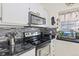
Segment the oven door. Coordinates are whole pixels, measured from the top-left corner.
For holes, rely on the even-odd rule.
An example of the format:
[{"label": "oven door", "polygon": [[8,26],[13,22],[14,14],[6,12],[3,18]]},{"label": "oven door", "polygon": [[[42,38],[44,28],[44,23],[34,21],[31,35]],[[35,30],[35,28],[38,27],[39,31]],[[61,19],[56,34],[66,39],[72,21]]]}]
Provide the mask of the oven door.
[{"label": "oven door", "polygon": [[38,47],[36,51],[36,56],[48,56],[52,53],[50,53],[51,49],[50,51],[51,47],[50,43],[46,43],[48,44],[44,44]]}]

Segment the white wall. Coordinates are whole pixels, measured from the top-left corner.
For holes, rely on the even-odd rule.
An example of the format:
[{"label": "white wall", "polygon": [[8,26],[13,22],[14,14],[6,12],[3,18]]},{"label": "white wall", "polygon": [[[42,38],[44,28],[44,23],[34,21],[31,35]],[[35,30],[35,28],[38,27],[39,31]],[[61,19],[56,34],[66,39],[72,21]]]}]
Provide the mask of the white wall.
[{"label": "white wall", "polygon": [[43,7],[43,12],[44,14],[42,15],[45,15],[46,21],[46,26],[51,26],[51,23],[50,16],[46,8],[44,8],[46,7],[41,4],[43,3],[40,3],[41,7],[42,9]]},{"label": "white wall", "polygon": [[[75,4],[71,6],[64,5],[66,4],[64,3],[43,3],[42,6],[45,7],[43,8],[47,10],[49,17],[48,23],[51,23],[51,17],[54,16],[55,17],[55,21],[58,17],[58,13],[64,10],[72,9],[73,8],[77,8],[78,7],[79,9],[79,4]],[[56,24],[55,25],[56,27]]]},{"label": "white wall", "polygon": [[79,4],[75,4],[71,6],[66,6],[65,3],[44,3],[42,4],[47,11],[51,18],[51,16],[53,16],[57,17],[59,11],[62,11],[68,9],[79,7]]},{"label": "white wall", "polygon": [[[13,23],[13,24],[19,24],[22,25],[23,24],[23,25],[27,25],[28,24],[28,13],[29,11],[32,11],[41,15],[40,16],[46,18],[46,25],[45,26],[48,25],[49,26],[50,25],[50,22],[49,22],[49,16],[47,12],[46,9],[44,9],[44,7],[40,3],[19,3],[18,5],[17,3],[4,3],[2,4],[3,14],[2,14],[2,21],[3,23]],[[1,12],[0,12],[0,15],[1,15]],[[1,4],[0,4],[1,5]],[[0,7],[1,7],[1,6]],[[1,9],[1,8],[0,8]],[[30,9],[30,10],[29,10]]]},{"label": "white wall", "polygon": [[57,18],[58,12],[61,8],[65,8],[63,7],[65,6],[63,2],[62,4],[60,3],[44,3],[42,4],[43,6],[47,11],[49,16],[49,20],[48,23],[51,23],[51,17],[54,16],[56,17],[54,18]]}]

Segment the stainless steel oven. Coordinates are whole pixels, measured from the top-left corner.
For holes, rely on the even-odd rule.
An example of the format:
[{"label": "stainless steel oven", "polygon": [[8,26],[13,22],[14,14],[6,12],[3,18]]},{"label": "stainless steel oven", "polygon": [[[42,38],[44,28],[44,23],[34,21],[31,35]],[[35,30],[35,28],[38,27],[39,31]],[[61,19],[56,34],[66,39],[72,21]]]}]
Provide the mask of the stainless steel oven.
[{"label": "stainless steel oven", "polygon": [[45,25],[46,23],[46,19],[42,17],[41,17],[38,15],[30,11],[29,14],[29,24],[30,26],[35,25]]},{"label": "stainless steel oven", "polygon": [[[36,47],[35,54],[37,56],[47,56],[51,54],[50,51],[51,48],[50,45],[51,42],[50,33],[46,33],[47,31],[43,33],[42,29],[43,30],[45,31],[46,27],[45,29],[43,28],[44,29],[35,28],[31,28],[31,31],[29,31],[30,29],[26,32],[25,33],[26,38],[31,39],[27,41]],[[32,29],[33,29],[33,30],[32,31]]]},{"label": "stainless steel oven", "polygon": [[40,40],[41,42],[38,46],[37,44],[36,51],[36,55],[39,56],[50,56],[51,54],[50,50],[51,52],[51,41],[52,37],[50,36],[52,36],[49,28],[42,28],[40,29],[41,31],[41,39]]}]

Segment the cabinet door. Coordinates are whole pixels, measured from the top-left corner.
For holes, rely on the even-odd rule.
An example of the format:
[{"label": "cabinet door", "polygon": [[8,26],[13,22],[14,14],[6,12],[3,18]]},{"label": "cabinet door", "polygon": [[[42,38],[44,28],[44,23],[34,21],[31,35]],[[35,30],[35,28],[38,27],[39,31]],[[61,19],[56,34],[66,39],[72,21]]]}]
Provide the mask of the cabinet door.
[{"label": "cabinet door", "polygon": [[19,56],[35,56],[35,48],[22,54]]},{"label": "cabinet door", "polygon": [[79,56],[79,50],[78,52],[79,48],[79,44],[77,43],[70,42],[57,40],[55,42],[55,55],[58,56]]},{"label": "cabinet door", "polygon": [[27,8],[29,8],[29,4],[27,3],[4,3],[2,4],[3,8],[3,22],[12,23],[23,24],[27,24],[28,22],[28,13],[29,9]]}]

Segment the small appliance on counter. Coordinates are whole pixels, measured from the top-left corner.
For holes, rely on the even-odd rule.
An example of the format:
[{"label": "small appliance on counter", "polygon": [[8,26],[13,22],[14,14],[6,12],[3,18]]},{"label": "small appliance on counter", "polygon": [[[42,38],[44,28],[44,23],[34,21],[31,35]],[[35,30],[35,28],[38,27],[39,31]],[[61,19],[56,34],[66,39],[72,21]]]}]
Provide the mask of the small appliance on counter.
[{"label": "small appliance on counter", "polygon": [[55,17],[53,15],[51,18],[51,24],[54,25],[55,23]]},{"label": "small appliance on counter", "polygon": [[[33,56],[37,55],[35,56],[45,56],[50,55],[50,51],[51,47],[50,48],[51,38],[51,34],[49,29],[47,28],[42,28],[28,27],[24,28],[26,27],[22,28],[12,28],[4,29],[0,29],[0,56],[22,56],[20,55],[24,56],[22,55],[26,56],[24,55],[28,56],[27,55],[31,56],[32,55]],[[28,54],[32,54],[30,55]]]}]

